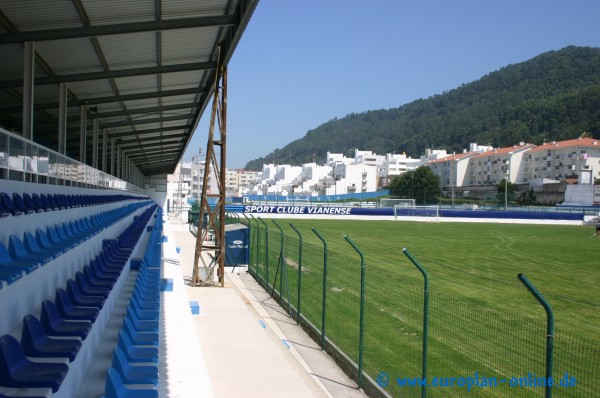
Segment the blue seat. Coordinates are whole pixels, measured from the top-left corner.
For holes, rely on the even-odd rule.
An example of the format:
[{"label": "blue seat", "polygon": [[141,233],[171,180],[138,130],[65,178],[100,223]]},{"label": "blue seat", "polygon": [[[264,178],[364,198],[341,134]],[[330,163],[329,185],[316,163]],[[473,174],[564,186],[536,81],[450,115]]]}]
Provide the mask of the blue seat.
[{"label": "blue seat", "polygon": [[48,199],[53,205],[56,211],[57,210],[61,210],[65,209],[65,206],[61,205],[61,203],[59,202],[57,194],[48,194]]},{"label": "blue seat", "polygon": [[55,305],[61,317],[66,320],[87,320],[93,323],[99,314],[99,309],[95,307],[87,307],[75,306],[68,294],[63,288],[57,288],[55,296]]},{"label": "blue seat", "polygon": [[9,195],[3,192],[1,193],[0,194],[0,201],[4,210],[9,212],[14,216],[20,215],[24,213],[23,212],[15,206]]},{"label": "blue seat", "polygon": [[6,217],[11,215],[11,212],[7,209],[4,206],[4,202],[2,198],[0,196],[0,217]]},{"label": "blue seat", "polygon": [[105,388],[105,394],[102,398],[155,398],[159,397],[158,391],[155,389],[130,389],[126,387],[117,371],[113,368],[108,368],[107,377]]},{"label": "blue seat", "polygon": [[97,286],[90,284],[85,275],[78,271],[77,270],[75,279],[80,290],[80,291],[86,295],[100,296],[106,299],[109,295],[112,289],[107,287]]},{"label": "blue seat", "polygon": [[26,315],[23,320],[23,324],[21,338],[21,344],[26,355],[32,357],[63,357],[68,358],[71,362],[74,360],[82,345],[80,339],[57,339],[49,337],[45,332],[40,321],[34,315]]},{"label": "blue seat", "polygon": [[77,284],[75,280],[69,279],[67,282],[67,286],[66,290],[73,303],[78,306],[84,306],[95,307],[101,309],[105,302],[105,298],[101,296],[85,295],[80,289]]},{"label": "blue seat", "polygon": [[66,240],[71,242],[75,245],[78,245],[88,239],[82,236],[77,235],[72,229],[69,222],[66,222],[56,226],[58,234]]},{"label": "blue seat", "polygon": [[142,331],[138,331],[132,324],[130,319],[126,317],[123,324],[122,329],[127,334],[131,341],[135,345],[146,345],[150,346],[159,347],[159,333],[150,331],[148,332]]},{"label": "blue seat", "polygon": [[13,193],[13,197],[12,199],[15,206],[25,214],[31,214],[36,212],[35,209],[31,208],[27,205],[22,197],[17,193]]},{"label": "blue seat", "polygon": [[123,267],[119,266],[113,266],[115,267],[104,265],[106,264],[102,262],[97,258],[90,261],[90,267],[94,269],[98,275],[105,275],[112,276],[117,280],[121,273],[122,273]]},{"label": "blue seat", "polygon": [[144,332],[152,332],[158,334],[160,329],[159,324],[160,326],[160,319],[140,319],[134,314],[130,308],[128,307],[126,315],[124,318],[124,323],[126,319],[127,319],[133,329],[137,331]]},{"label": "blue seat", "polygon": [[[23,271],[6,268],[4,266],[0,265],[0,281],[4,281],[8,285],[23,277],[25,273]],[[2,285],[0,282],[0,287],[1,289]]]},{"label": "blue seat", "polygon": [[125,354],[128,362],[133,363],[151,363],[158,364],[158,348],[151,346],[138,346],[133,343],[125,331],[121,330],[119,333],[119,337],[117,346],[120,347]]},{"label": "blue seat", "polygon": [[45,232],[38,228],[36,231],[36,240],[40,248],[47,249],[56,250],[57,254],[61,254],[67,252],[70,248],[62,245],[51,242],[48,236]]},{"label": "blue seat", "polygon": [[19,342],[13,337],[9,335],[0,336],[0,385],[12,388],[51,388],[54,393],[58,390],[68,371],[68,365],[61,363],[35,363],[27,359]]},{"label": "blue seat", "polygon": [[44,211],[51,211],[52,209],[45,204],[41,199],[40,195],[36,194],[38,193],[33,193],[31,196],[31,198],[34,204],[39,210]]},{"label": "blue seat", "polygon": [[151,384],[157,387],[158,383],[158,367],[151,365],[133,365],[128,362],[124,352],[117,346],[113,349],[112,366],[120,375],[124,383],[129,384]]},{"label": "blue seat", "polygon": [[77,245],[72,242],[65,240],[59,235],[57,226],[48,226],[46,236],[50,242],[54,245],[64,248],[65,250],[69,250]]},{"label": "blue seat", "polygon": [[91,323],[88,321],[67,321],[61,317],[54,303],[48,300],[44,300],[42,303],[42,307],[40,320],[45,331],[49,336],[56,336],[79,337],[83,340],[87,337],[91,329]]},{"label": "blue seat", "polygon": [[58,257],[63,252],[57,248],[42,248],[38,243],[35,237],[29,232],[25,232],[24,235],[23,244],[27,252],[34,253],[41,255],[46,255],[52,258]]},{"label": "blue seat", "polygon": [[0,267],[5,269],[24,272],[29,273],[40,267],[40,262],[20,261],[13,258],[2,242],[0,242]]},{"label": "blue seat", "polygon": [[155,298],[151,298],[148,300],[140,301],[137,297],[137,295],[132,295],[127,308],[131,308],[140,319],[150,319],[148,318],[159,319],[160,317],[160,297]]},{"label": "blue seat", "polygon": [[45,206],[46,207],[46,211],[50,211],[59,210],[59,207],[55,205],[55,204],[50,198],[51,195],[41,194],[40,193],[40,198],[42,202]]},{"label": "blue seat", "polygon": [[9,253],[13,259],[24,262],[29,262],[36,263],[45,264],[52,260],[53,257],[47,254],[43,253],[34,253],[27,251],[22,241],[15,235],[11,235],[9,238]]},{"label": "blue seat", "polygon": [[90,284],[101,287],[105,287],[110,289],[114,286],[116,279],[97,275],[92,268],[88,265],[83,268],[83,273],[90,283]]},{"label": "blue seat", "polygon": [[24,202],[27,207],[27,208],[31,209],[35,212],[44,212],[45,210],[42,206],[38,205],[28,193],[23,193],[22,197]]}]

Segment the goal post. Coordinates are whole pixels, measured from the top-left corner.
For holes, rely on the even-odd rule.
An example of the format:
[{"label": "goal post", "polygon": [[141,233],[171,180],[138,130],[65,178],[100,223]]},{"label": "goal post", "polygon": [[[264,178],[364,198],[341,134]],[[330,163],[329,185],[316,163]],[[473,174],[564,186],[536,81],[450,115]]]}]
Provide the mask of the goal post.
[{"label": "goal post", "polygon": [[424,206],[419,206],[407,207],[403,205],[394,205],[394,216],[395,220],[402,217],[422,217],[424,221],[440,221],[441,217],[440,211],[440,207],[436,205]]},{"label": "goal post", "polygon": [[410,208],[415,207],[415,199],[381,199],[380,203],[380,207],[383,208],[393,208],[397,206],[399,207]]}]

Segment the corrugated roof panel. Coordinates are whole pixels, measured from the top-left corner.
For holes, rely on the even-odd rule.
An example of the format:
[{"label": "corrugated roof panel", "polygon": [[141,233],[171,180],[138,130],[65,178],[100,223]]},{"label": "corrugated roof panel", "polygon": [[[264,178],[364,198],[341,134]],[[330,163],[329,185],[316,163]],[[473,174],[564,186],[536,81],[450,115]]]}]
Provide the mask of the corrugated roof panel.
[{"label": "corrugated roof panel", "polygon": [[120,78],[114,79],[117,86],[121,94],[125,94],[141,92],[154,91],[158,90],[158,80],[157,75],[144,75],[142,76],[136,76],[124,78]]},{"label": "corrugated roof panel", "polygon": [[108,80],[95,80],[91,81],[79,82],[68,83],[67,85],[70,90],[80,99],[101,97],[110,96],[115,94]]},{"label": "corrugated roof panel", "polygon": [[[18,44],[0,45],[0,61],[0,75],[3,81],[4,80],[23,79],[23,48]],[[10,60],[10,62],[3,62],[6,60]]]},{"label": "corrugated roof panel", "polygon": [[169,90],[189,87],[190,82],[195,82],[195,86],[198,86],[203,76],[204,71],[188,71],[184,72],[171,73],[163,74],[162,81],[164,90]]},{"label": "corrugated roof panel", "polygon": [[185,103],[193,103],[195,99],[195,95],[186,95],[182,96],[163,97],[163,104],[166,105]]},{"label": "corrugated roof panel", "polygon": [[123,23],[140,22],[154,20],[156,16],[156,9],[155,0],[104,0],[100,1],[96,0],[82,0],[82,1],[92,25],[103,25]]},{"label": "corrugated roof panel", "polygon": [[1,5],[2,11],[6,16],[19,31],[31,31],[75,27],[80,27],[82,24],[78,14],[72,2],[61,0],[3,0]]},{"label": "corrugated roof panel", "polygon": [[118,36],[109,36],[97,37],[102,47],[103,52],[111,70],[125,69],[143,67],[157,66],[156,32],[142,32],[140,33],[123,34]]},{"label": "corrugated roof panel", "polygon": [[144,99],[132,101],[126,101],[125,104],[127,108],[131,107],[133,108],[148,107],[158,106],[159,105],[158,100],[157,98],[150,98],[148,99]]},{"label": "corrugated roof panel", "polygon": [[[67,75],[71,74],[103,71],[97,54],[89,38],[78,38],[76,39],[68,39],[57,41],[45,41],[36,43],[36,50],[57,75]],[[73,54],[77,54],[76,58]]]},{"label": "corrugated roof panel", "polygon": [[[57,102],[59,98],[59,87],[56,85],[45,85],[41,86],[36,86],[34,90],[35,101],[33,102],[36,103]],[[34,108],[35,111],[35,105]]]},{"label": "corrugated roof panel", "polygon": [[[164,128],[178,126],[186,124],[190,121],[186,119],[182,119],[182,120],[175,121],[171,121],[163,122],[163,126]],[[190,118],[191,120],[193,116],[190,113]]]},{"label": "corrugated roof panel", "polygon": [[212,15],[223,15],[229,0],[205,0],[201,1],[193,0],[166,0],[162,2],[162,19],[173,19],[185,17],[189,17],[191,15],[197,16]]},{"label": "corrugated roof panel", "polygon": [[203,27],[195,28],[167,31],[162,32],[162,65],[193,62],[209,61],[217,39],[218,29]]}]

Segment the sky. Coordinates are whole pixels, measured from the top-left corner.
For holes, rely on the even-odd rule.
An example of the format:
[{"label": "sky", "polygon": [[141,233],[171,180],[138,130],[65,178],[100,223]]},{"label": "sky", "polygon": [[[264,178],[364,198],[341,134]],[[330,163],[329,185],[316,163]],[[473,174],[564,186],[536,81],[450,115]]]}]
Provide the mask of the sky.
[{"label": "sky", "polygon": [[[227,152],[227,168],[242,168],[250,161],[305,136],[307,132],[332,119],[370,110],[395,108],[418,99],[442,93],[474,80],[508,65],[525,61],[544,52],[561,49],[569,45],[600,47],[600,0],[264,0],[260,1],[228,65]],[[189,160],[201,148],[204,155],[209,128],[210,105],[205,111],[182,159]]]}]

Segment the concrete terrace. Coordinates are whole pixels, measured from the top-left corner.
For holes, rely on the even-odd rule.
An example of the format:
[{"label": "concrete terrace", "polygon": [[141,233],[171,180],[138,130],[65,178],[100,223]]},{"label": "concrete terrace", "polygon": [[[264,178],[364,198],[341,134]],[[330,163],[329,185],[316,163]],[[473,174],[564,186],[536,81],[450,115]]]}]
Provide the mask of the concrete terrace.
[{"label": "concrete terrace", "polygon": [[[179,306],[189,311],[183,300],[190,300],[199,302],[200,314],[193,316],[193,328],[189,330],[189,341],[167,341],[167,356],[182,356],[176,362],[202,368],[199,373],[208,375],[193,384],[204,383],[202,396],[223,398],[230,397],[366,397],[355,384],[286,313],[243,268],[226,274],[225,287],[191,287],[189,283],[192,274],[195,237],[188,231],[188,226],[172,213],[166,219],[164,231],[168,241],[164,243],[165,274],[174,280],[174,292],[178,297]],[[199,344],[200,358],[191,358],[186,349],[187,344]],[[189,396],[169,393],[168,397]],[[190,327],[183,324],[176,327]]]}]

